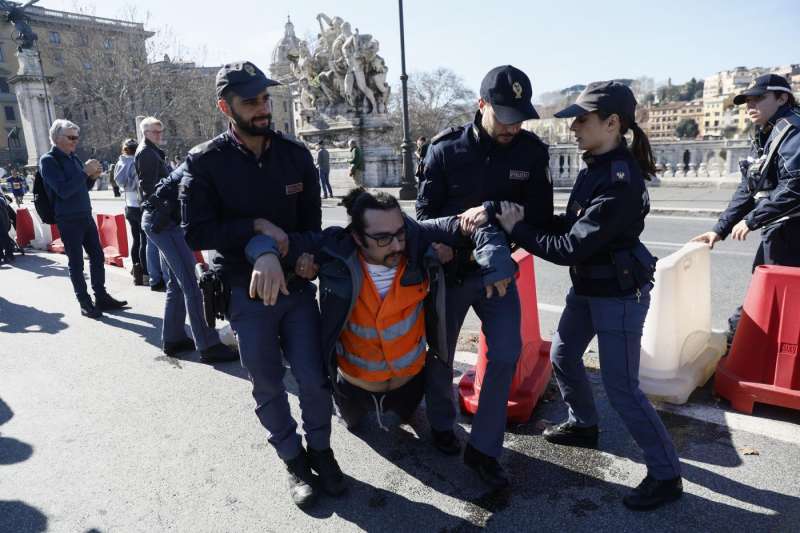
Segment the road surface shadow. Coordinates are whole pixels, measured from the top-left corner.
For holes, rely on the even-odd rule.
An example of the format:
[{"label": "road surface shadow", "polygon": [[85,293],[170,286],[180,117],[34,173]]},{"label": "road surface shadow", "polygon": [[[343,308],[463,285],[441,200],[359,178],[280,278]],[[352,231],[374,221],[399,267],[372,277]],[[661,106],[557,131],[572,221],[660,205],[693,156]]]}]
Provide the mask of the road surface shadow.
[{"label": "road surface shadow", "polygon": [[61,313],[49,313],[32,307],[11,302],[0,296],[0,333],[38,333],[55,334],[67,328],[68,324],[61,319],[65,316]]}]

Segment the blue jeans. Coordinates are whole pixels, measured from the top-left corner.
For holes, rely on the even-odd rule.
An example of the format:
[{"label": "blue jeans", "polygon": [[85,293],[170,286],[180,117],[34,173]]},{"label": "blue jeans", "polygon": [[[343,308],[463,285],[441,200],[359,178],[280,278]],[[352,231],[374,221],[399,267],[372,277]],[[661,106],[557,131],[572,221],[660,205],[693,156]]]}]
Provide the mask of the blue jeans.
[{"label": "blue jeans", "polygon": [[520,324],[521,316],[519,297],[515,283],[510,284],[506,295],[501,298],[496,295],[490,299],[486,298],[484,285],[479,272],[465,277],[462,285],[446,287],[446,315],[447,340],[451,364],[447,365],[436,358],[429,356],[425,368],[426,389],[425,393],[427,414],[431,427],[438,431],[453,430],[456,419],[452,382],[452,363],[460,330],[469,308],[473,307],[481,322],[488,347],[486,372],[481,390],[478,409],[473,419],[469,443],[483,453],[497,458],[501,455],[507,416],[507,405],[511,384],[521,350]]},{"label": "blue jeans", "polygon": [[329,169],[325,170],[319,169],[319,176],[321,185],[321,189],[324,196],[333,196],[332,190],[329,179]]},{"label": "blue jeans", "polygon": [[276,306],[265,306],[261,300],[250,299],[246,287],[233,286],[228,312],[230,323],[238,338],[241,361],[248,373],[253,386],[253,394],[256,404],[255,412],[263,426],[269,432],[269,442],[273,445],[281,459],[288,460],[297,456],[302,448],[301,438],[296,432],[297,424],[291,415],[286,389],[283,381],[285,370],[283,359],[287,360],[297,384],[304,429],[308,446],[316,450],[323,450],[330,447],[332,408],[332,392],[322,355],[319,311],[315,297],[315,287],[309,284],[287,296],[279,294]]},{"label": "blue jeans", "polygon": [[157,233],[153,232],[150,212],[145,210],[142,217],[142,227],[150,242],[153,243],[166,263],[165,271],[167,279],[166,299],[162,335],[162,342],[176,342],[184,339],[186,335],[184,328],[185,321],[188,314],[193,339],[198,350],[202,351],[221,342],[218,333],[206,324],[203,311],[202,296],[195,275],[196,260],[185,239],[183,231],[177,225],[172,225]]},{"label": "blue jeans", "polygon": [[57,225],[68,260],[70,278],[78,301],[82,303],[90,302],[84,271],[83,250],[85,249],[90,261],[90,272],[92,289],[96,296],[106,292],[105,286],[104,253],[100,243],[97,227],[91,216],[86,216],[85,218],[57,221]]},{"label": "blue jeans", "polygon": [[632,295],[624,297],[591,297],[576,295],[572,288],[567,296],[565,308],[552,342],[551,359],[555,376],[563,398],[569,409],[569,420],[583,427],[597,425],[598,418],[591,387],[582,360],[583,355],[593,336],[598,335],[600,367],[601,375],[608,399],[643,452],[649,475],[657,479],[668,479],[680,476],[680,467],[677,453],[664,425],[653,407],[639,388],[639,368],[642,330],[650,303],[650,286],[641,289],[641,296]]},{"label": "blue jeans", "polygon": [[163,258],[159,252],[158,248],[148,236],[146,248],[146,255],[147,269],[149,280],[149,285],[153,286],[163,281],[166,282],[166,277],[163,272],[167,272],[168,268]]}]

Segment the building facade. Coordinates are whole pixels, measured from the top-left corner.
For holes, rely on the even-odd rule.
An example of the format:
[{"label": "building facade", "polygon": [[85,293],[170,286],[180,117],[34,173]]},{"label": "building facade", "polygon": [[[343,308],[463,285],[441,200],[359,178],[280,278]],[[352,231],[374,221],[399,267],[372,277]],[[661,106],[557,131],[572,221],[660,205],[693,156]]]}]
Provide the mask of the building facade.
[{"label": "building facade", "polygon": [[673,140],[678,139],[677,126],[686,120],[692,120],[698,125],[699,137],[703,137],[704,117],[703,101],[699,99],[687,102],[672,102],[647,106],[646,112],[647,120],[642,126],[644,130],[652,140]]},{"label": "building facade", "polygon": [[292,88],[294,80],[291,63],[287,57],[298,48],[300,40],[295,34],[293,23],[288,19],[285,25],[284,35],[274,48],[271,57],[271,62],[269,67],[270,77],[282,84],[269,89],[270,94],[274,129],[290,137],[295,137],[296,127],[295,105]]}]

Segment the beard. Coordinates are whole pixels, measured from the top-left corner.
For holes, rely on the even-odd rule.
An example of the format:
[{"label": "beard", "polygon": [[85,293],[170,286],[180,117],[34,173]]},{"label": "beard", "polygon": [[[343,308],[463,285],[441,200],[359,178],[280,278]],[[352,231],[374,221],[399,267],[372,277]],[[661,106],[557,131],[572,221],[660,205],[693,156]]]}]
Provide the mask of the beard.
[{"label": "beard", "polygon": [[391,268],[397,267],[405,254],[402,252],[397,252],[395,253],[391,253],[384,257],[382,262],[384,266]]},{"label": "beard", "polygon": [[[271,127],[272,121],[272,117],[271,113],[254,117],[247,121],[235,111],[231,107],[231,112],[234,123],[238,130],[252,136],[269,136],[272,132]],[[262,126],[255,125],[255,121],[265,119],[266,119],[266,124]]]}]

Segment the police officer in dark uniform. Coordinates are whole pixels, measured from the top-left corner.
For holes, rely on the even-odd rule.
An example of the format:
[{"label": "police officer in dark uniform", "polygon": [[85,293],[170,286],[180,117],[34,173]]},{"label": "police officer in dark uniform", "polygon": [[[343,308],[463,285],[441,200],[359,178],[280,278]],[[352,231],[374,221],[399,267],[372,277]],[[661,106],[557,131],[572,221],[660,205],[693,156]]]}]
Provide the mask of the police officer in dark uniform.
[{"label": "police officer in dark uniform", "polygon": [[[285,232],[321,231],[321,206],[318,176],[311,154],[306,147],[271,130],[271,108],[267,88],[278,84],[249,62],[225,64],[217,74],[216,87],[219,108],[231,122],[228,130],[212,140],[194,148],[187,158],[180,199],[186,240],[193,249],[216,250],[214,265],[230,295],[226,315],[238,337],[241,361],[251,377],[258,418],[269,434],[269,441],[287,466],[291,496],[297,505],[304,508],[315,500],[317,480],[327,494],[338,495],[345,489],[344,479],[330,447],[332,407],[331,390],[324,366],[320,344],[320,318],[313,284],[298,278],[287,286],[278,258],[272,253],[248,254],[245,249],[257,234],[281,235]],[[291,415],[283,378],[285,371],[281,358],[288,360],[297,384],[307,448],[303,445]]]},{"label": "police officer in dark uniform", "polygon": [[[770,264],[792,266],[800,266],[800,112],[788,81],[782,76],[770,74],[756,78],[748,88],[734,98],[734,105],[746,104],[749,116],[755,126],[751,157],[741,162],[742,180],[733,197],[712,231],[697,236],[692,240],[707,243],[711,246],[730,235],[737,240],[744,240],[751,231],[761,229],[761,240],[753,265]],[[741,306],[729,320],[729,343],[738,324]]]},{"label": "police officer in dark uniform", "polygon": [[[416,207],[417,219],[424,220],[459,214],[471,208],[493,205],[502,200],[516,201],[526,206],[526,220],[533,225],[549,224],[553,213],[553,193],[548,171],[548,147],[534,134],[521,129],[521,122],[539,117],[531,103],[532,89],[528,75],[507,64],[493,69],[485,77],[481,85],[479,107],[473,122],[446,130],[433,137],[423,164]],[[446,357],[431,357],[426,365],[426,408],[436,447],[445,453],[458,454],[460,446],[453,431],[456,415],[452,394],[452,363],[460,329],[470,307],[474,308],[481,321],[488,346],[487,356],[488,362],[478,410],[473,420],[471,435],[464,452],[464,462],[478,472],[484,482],[494,487],[505,487],[509,482],[497,459],[501,455],[506,421],[506,408],[511,383],[521,349],[519,296],[513,283],[504,299],[487,298],[471,248],[452,249],[439,243],[436,248],[441,262],[446,263],[446,319],[449,353]],[[464,222],[471,225],[475,213],[465,213]]]},{"label": "police officer in dark uniform", "polygon": [[[650,205],[644,178],[656,172],[648,138],[635,121],[636,100],[628,87],[618,82],[595,82],[588,85],[574,104],[557,113],[556,117],[576,117],[571,126],[588,167],[579,173],[568,203],[566,214],[555,219],[550,232],[535,228],[523,220],[523,207],[504,202],[496,217],[512,239],[530,252],[553,263],[569,266],[573,286],[566,298],[566,306],[552,341],[551,360],[560,390],[569,410],[568,420],[544,431],[544,438],[551,443],[596,448],[598,440],[597,414],[590,385],[582,361],[585,350],[593,337],[598,336],[601,375],[608,399],[643,452],[648,474],[644,481],[622,500],[627,507],[639,510],[651,509],[678,498],[683,493],[680,466],[674,445],[658,415],[638,386],[638,376],[642,329],[648,309],[656,260],[639,240]],[[624,136],[629,130],[634,133],[630,150]]]}]

